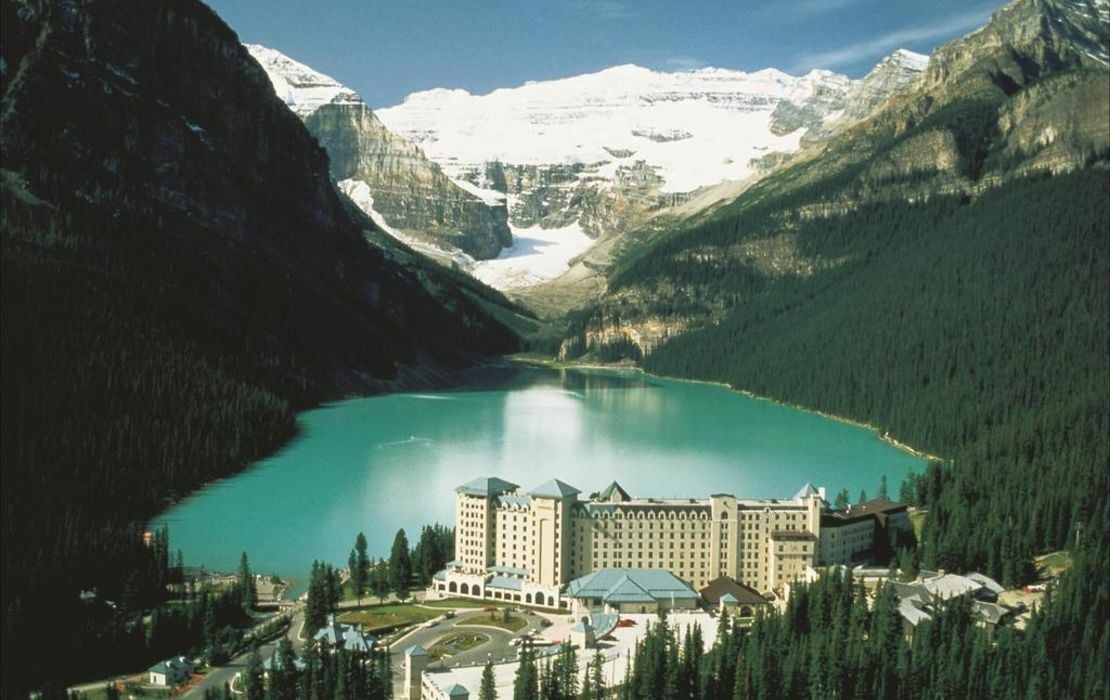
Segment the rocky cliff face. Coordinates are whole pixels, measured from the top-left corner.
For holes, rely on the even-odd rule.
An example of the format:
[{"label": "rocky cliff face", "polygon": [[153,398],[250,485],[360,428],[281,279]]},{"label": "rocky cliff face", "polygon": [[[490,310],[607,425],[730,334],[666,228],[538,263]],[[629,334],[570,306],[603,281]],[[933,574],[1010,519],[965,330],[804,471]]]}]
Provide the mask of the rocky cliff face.
[{"label": "rocky cliff face", "polygon": [[[533,83],[476,97],[461,90],[432,90],[411,95],[401,105],[377,111],[386,126],[416,143],[453,178],[492,195],[505,195],[513,226],[582,231],[599,242],[579,263],[568,283],[577,289],[586,277],[605,267],[613,249],[623,247],[624,234],[638,229],[718,183],[761,176],[783,164],[808,140],[823,139],[859,119],[851,105],[867,103],[866,109],[920,73],[923,58],[901,51],[860,82],[823,70],[796,77],[772,69],[751,73],[708,68],[689,72],[661,73],[630,65],[560,80]],[[572,304],[574,296],[547,287],[514,292],[533,305],[547,306],[540,297],[561,296]]]},{"label": "rocky cliff face", "polygon": [[599,73],[499,90],[485,96],[473,96],[461,90],[433,90],[409,96],[402,105],[378,111],[388,127],[417,143],[454,178],[511,195],[510,220],[518,226],[562,227],[577,221],[588,234],[598,237],[639,225],[655,211],[686,200],[690,192],[726,180],[744,179],[756,171],[751,162],[773,151],[795,151],[804,132],[840,108],[851,80],[822,70],[797,78],[771,69],[750,74],[713,68],[681,73],[659,73],[635,66],[619,66]]},{"label": "rocky cliff face", "polygon": [[512,242],[505,203],[492,196],[484,199],[452,182],[437,165],[426,158],[419,147],[389,131],[357,95],[332,79],[264,46],[246,47],[267,72],[277,94],[299,116],[329,154],[331,177],[349,193],[360,192],[353,201],[398,237],[433,255],[449,257],[457,249],[476,259],[491,259]]},{"label": "rocky cliff face", "polygon": [[[865,79],[845,89],[842,118],[816,123],[804,104],[782,103],[774,111],[781,128],[809,126],[802,150],[794,156],[764,158],[769,174],[720,212],[725,217],[758,205],[782,201],[782,210],[770,216],[786,237],[799,222],[841,217],[870,202],[926,201],[941,194],[972,198],[1017,178],[1036,173],[1062,173],[1110,158],[1110,75],[1106,46],[1110,45],[1110,4],[1102,0],[1017,0],[996,13],[987,26],[941,48],[929,59],[900,51],[879,64]],[[563,346],[566,354],[593,347],[634,345],[645,355],[676,334],[719,321],[740,299],[733,294],[710,290],[712,283],[681,284],[640,270],[641,279],[614,278],[592,316]],[[817,259],[783,245],[752,247],[751,243],[676,251],[648,242],[617,255],[616,266],[642,255],[682,270],[694,260],[703,265],[746,269],[753,281],[802,276],[845,261]],[[696,214],[684,225],[691,230],[719,214]]]}]

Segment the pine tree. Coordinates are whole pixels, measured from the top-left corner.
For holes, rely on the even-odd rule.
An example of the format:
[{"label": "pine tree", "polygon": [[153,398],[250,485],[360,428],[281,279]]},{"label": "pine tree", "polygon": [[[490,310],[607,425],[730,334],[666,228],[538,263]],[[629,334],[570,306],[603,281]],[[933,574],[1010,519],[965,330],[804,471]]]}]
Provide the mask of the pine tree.
[{"label": "pine tree", "polygon": [[847,489],[842,488],[836,495],[834,501],[834,507],[839,510],[844,509],[848,505],[850,498]]},{"label": "pine tree", "polygon": [[483,670],[479,692],[478,696],[479,700],[496,700],[497,695],[492,661],[487,661]]},{"label": "pine tree", "polygon": [[244,550],[241,556],[239,567],[237,582],[242,599],[242,605],[243,609],[248,611],[252,609],[257,601],[257,587],[249,566],[247,554]]},{"label": "pine tree", "polygon": [[521,657],[514,680],[513,700],[539,700],[539,679],[535,663],[534,653],[529,649],[524,649],[521,653]]},{"label": "pine tree", "polygon": [[264,700],[265,696],[264,677],[262,662],[258,645],[254,644],[248,658],[247,666],[243,676],[243,687],[246,700]]},{"label": "pine tree", "polygon": [[408,540],[402,528],[396,534],[392,547],[389,565],[389,579],[390,587],[400,600],[404,600],[408,595],[412,572]]},{"label": "pine tree", "polygon": [[370,587],[373,593],[378,598],[379,603],[383,603],[390,590],[389,567],[383,560],[381,560],[371,569],[370,578]]},{"label": "pine tree", "polygon": [[888,498],[888,492],[887,477],[885,474],[881,476],[877,498],[885,500],[889,499]]},{"label": "pine tree", "polygon": [[867,494],[865,489],[861,489],[857,500],[857,504],[865,503],[868,499]]},{"label": "pine tree", "polygon": [[367,541],[365,535],[360,531],[356,538],[353,566],[351,570],[352,582],[355,594],[360,603],[362,596],[366,594],[369,586],[369,580],[370,562],[367,551]]},{"label": "pine tree", "polygon": [[296,658],[291,640],[287,637],[282,637],[278,644],[275,662],[270,672],[268,700],[293,700],[297,699],[298,678],[299,674],[296,664]]}]

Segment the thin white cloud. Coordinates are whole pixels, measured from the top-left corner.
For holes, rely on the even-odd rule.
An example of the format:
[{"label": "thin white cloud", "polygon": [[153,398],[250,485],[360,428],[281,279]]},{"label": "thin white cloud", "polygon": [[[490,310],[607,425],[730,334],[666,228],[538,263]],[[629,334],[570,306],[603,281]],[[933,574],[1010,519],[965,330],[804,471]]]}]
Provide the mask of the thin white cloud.
[{"label": "thin white cloud", "polygon": [[833,68],[871,58],[878,59],[896,49],[919,42],[948,38],[982,26],[989,15],[989,8],[982,8],[943,19],[930,25],[918,26],[894,31],[875,38],[829,51],[811,53],[799,57],[794,67],[794,71],[802,71],[814,68]]},{"label": "thin white cloud", "polygon": [[596,19],[607,20],[621,20],[634,18],[635,14],[630,5],[622,0],[575,0],[568,5],[573,9]]}]

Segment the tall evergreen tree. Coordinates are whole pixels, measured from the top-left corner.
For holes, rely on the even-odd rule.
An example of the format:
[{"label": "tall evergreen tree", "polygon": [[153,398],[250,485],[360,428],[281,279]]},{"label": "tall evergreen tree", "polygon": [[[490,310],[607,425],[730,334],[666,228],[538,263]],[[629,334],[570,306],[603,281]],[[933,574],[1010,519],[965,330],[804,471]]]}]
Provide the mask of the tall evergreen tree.
[{"label": "tall evergreen tree", "polygon": [[258,645],[254,644],[248,658],[247,666],[243,674],[242,683],[243,690],[246,700],[264,700],[265,696],[264,675],[263,667]]},{"label": "tall evergreen tree", "polygon": [[487,661],[483,670],[478,696],[478,700],[496,700],[497,695],[492,661]]},{"label": "tall evergreen tree", "polygon": [[238,573],[237,582],[242,599],[242,605],[245,610],[252,610],[257,601],[257,588],[255,580],[250,569],[247,554],[244,550],[241,555]]},{"label": "tall evergreen tree", "polygon": [[360,603],[362,597],[367,593],[369,585],[370,562],[366,537],[363,533],[359,532],[356,538],[353,566],[351,570],[352,585],[356,596]]},{"label": "tall evergreen tree", "polygon": [[531,649],[525,648],[521,651],[520,660],[514,679],[513,700],[539,700],[539,678],[535,660],[535,656]]},{"label": "tall evergreen tree", "polygon": [[409,545],[404,529],[400,529],[396,534],[393,542],[389,564],[389,581],[391,589],[401,599],[407,598],[412,575],[412,566],[410,558]]}]

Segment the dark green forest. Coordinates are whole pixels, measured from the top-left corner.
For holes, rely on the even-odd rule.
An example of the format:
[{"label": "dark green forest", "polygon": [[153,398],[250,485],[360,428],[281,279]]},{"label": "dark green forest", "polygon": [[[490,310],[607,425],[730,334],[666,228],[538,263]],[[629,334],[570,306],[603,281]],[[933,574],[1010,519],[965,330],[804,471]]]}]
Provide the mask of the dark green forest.
[{"label": "dark green forest", "polygon": [[[2,317],[2,549],[3,651],[0,673],[4,697],[23,697],[29,688],[133,670],[154,661],[162,649],[142,649],[137,620],[166,597],[159,555],[143,543],[144,524],[172,501],[271,452],[295,434],[295,413],[321,401],[409,386],[444,385],[455,370],[483,356],[517,349],[516,336],[482,310],[500,303],[501,296],[382,241],[369,222],[341,199],[328,179],[327,155],[282,102],[232,31],[201,2],[171,0],[165,3],[0,3],[4,61],[0,190]],[[82,589],[119,604],[109,616],[79,601]]]},{"label": "dark green forest", "polygon": [[1110,183],[1102,168],[1065,176],[1015,182],[970,202],[940,197],[924,204],[874,204],[829,221],[796,222],[794,229],[801,252],[816,259],[845,261],[809,277],[753,280],[749,269],[733,276],[728,268],[682,255],[686,247],[713,247],[763,231],[759,217],[727,219],[669,243],[623,272],[617,284],[651,275],[683,280],[710,297],[722,293],[712,287],[739,290],[740,301],[720,322],[670,341],[644,360],[645,369],[659,373],[716,380],[760,394],[878,425],[898,440],[950,460],[923,506],[930,511],[922,544],[924,564],[956,569],[981,567],[1012,584],[1017,565],[1034,554],[1066,546],[1085,528],[1092,537],[1108,531],[1103,496],[1108,491],[1110,371],[1107,320],[1110,316]]},{"label": "dark green forest", "polygon": [[[679,230],[620,266],[611,279],[610,291],[633,306],[607,305],[605,312],[696,318],[702,325],[661,345],[641,361],[646,370],[661,374],[711,380],[873,425],[900,442],[942,457],[903,489],[925,513],[925,529],[912,560],[930,568],[984,571],[1011,586],[1029,580],[1035,555],[1065,547],[1083,558],[1025,634],[1009,629],[989,643],[955,604],[907,643],[893,629],[883,596],[873,614],[844,605],[830,614],[825,598],[837,584],[826,579],[809,593],[809,608],[766,620],[736,636],[720,665],[723,674],[705,697],[911,697],[1043,697],[1098,697],[1106,695],[1107,584],[1105,567],[1110,526],[1110,310],[1110,176],[1102,166],[1068,174],[1017,179],[975,198],[938,195],[914,202],[873,202],[827,218],[811,218],[772,199],[732,207],[691,229]],[[739,245],[785,233],[793,238],[796,256],[811,264],[804,274],[765,274]],[[828,619],[859,616],[855,633]],[[822,195],[816,186],[807,188],[804,200]],[[734,676],[726,660],[741,659]],[[845,183],[827,182],[832,194]],[[635,691],[633,697],[668,697]]]},{"label": "dark green forest", "polygon": [[1107,551],[1102,544],[1084,548],[1072,571],[1050,595],[1052,599],[1033,615],[1024,632],[1004,625],[993,634],[975,624],[968,599],[957,598],[939,606],[932,618],[919,623],[911,638],[905,634],[896,594],[888,583],[869,608],[863,588],[848,575],[826,574],[809,586],[797,585],[784,612],[758,616],[749,628],[723,616],[710,652],[703,654],[701,638],[695,630],[680,638],[664,618],[652,626],[634,650],[632,673],[618,695],[629,700],[660,700],[733,698],[740,700],[887,698],[891,699],[993,698],[998,700],[1105,697],[1109,681],[1106,661],[1110,648],[1107,625],[1108,601],[1104,580]]}]

